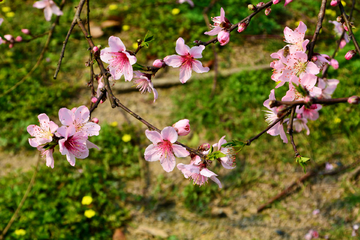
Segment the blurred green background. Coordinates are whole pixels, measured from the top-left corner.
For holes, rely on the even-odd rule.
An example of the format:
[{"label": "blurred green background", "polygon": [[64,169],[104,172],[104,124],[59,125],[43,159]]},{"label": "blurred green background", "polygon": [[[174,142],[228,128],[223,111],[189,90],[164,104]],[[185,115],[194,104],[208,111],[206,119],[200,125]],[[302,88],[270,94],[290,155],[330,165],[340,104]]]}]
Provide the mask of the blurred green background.
[{"label": "blurred green background", "polygon": [[[116,228],[125,228],[133,223],[132,209],[151,212],[164,202],[180,201],[184,208],[205,217],[210,215],[210,206],[216,199],[219,206],[231,206],[236,195],[269,180],[263,177],[268,172],[278,175],[278,183],[292,173],[300,174],[301,170],[294,161],[291,145],[284,145],[278,137],[263,136],[239,154],[238,168],[219,177],[225,186],[221,192],[213,182],[199,188],[187,182],[175,185],[168,181],[168,177],[160,174],[151,182],[155,182],[146,196],[140,193],[131,194],[124,190],[129,181],[139,181],[145,177],[142,155],[149,142],[137,127],[124,124],[119,126],[104,123],[99,137],[93,137],[92,141],[101,147],[101,151],[91,151],[87,161],[77,161],[75,169],[65,161],[56,161],[65,157],[58,154],[54,155],[56,166],[54,170],[48,168],[42,163],[33,190],[7,235],[7,239],[109,239]],[[88,82],[89,70],[84,65],[88,57],[87,43],[78,27],[74,29],[67,46],[59,77],[54,81],[53,76],[65,36],[72,20],[77,0],[66,1],[62,16],[40,67],[22,84],[10,93],[0,98],[0,148],[4,156],[21,152],[36,153],[28,144],[27,125],[38,123],[37,116],[41,113],[47,113],[53,121],[57,118],[57,112],[61,107],[74,108],[79,90]],[[226,135],[228,139],[247,140],[265,128],[263,101],[267,99],[270,91],[274,86],[269,69],[252,71],[244,71],[227,76],[219,76],[215,94],[211,94],[213,78],[192,82],[177,88],[177,95],[171,97],[173,106],[171,117],[166,121],[170,124],[182,118],[190,119],[193,134],[183,142],[194,147],[201,143],[200,138],[214,144],[220,136]],[[150,30],[155,39],[147,49],[142,49],[137,56],[139,63],[150,65],[154,60],[174,53],[175,41],[180,35],[188,45],[195,40],[207,40],[211,38],[202,33],[208,30],[204,20],[203,11],[210,4],[210,0],[195,1],[194,9],[187,3],[179,4],[174,1],[105,1],[90,1],[92,26],[102,26],[102,34],[93,41],[105,47],[109,36],[120,34],[128,50],[135,50],[133,44]],[[309,123],[310,135],[296,134],[295,139],[301,154],[312,158],[311,166],[328,162],[345,165],[359,158],[359,106],[340,105],[324,107],[320,112],[319,120]],[[307,0],[294,2],[285,7],[281,4],[274,6],[270,15],[266,16],[262,13],[254,17],[246,31],[241,34],[233,33],[229,45],[222,47],[215,45],[220,59],[220,70],[245,66],[240,62],[236,62],[237,51],[246,44],[267,53],[274,52],[283,47],[283,30],[286,25],[294,29],[301,19],[308,27],[307,36],[311,37],[315,27],[320,2]],[[17,83],[35,64],[46,40],[45,36],[26,43],[19,43],[9,50],[8,45],[0,45],[0,95]],[[0,35],[11,34],[15,37],[19,35],[25,40],[31,38],[21,33],[21,28],[28,28],[34,36],[48,31],[51,23],[44,20],[43,11],[32,7],[33,1],[7,1],[0,5],[0,17],[4,18]],[[4,228],[18,205],[33,173],[24,171],[16,167],[0,177],[0,231]],[[341,67],[337,70],[330,68],[328,76],[341,81],[333,97],[344,97],[358,94],[360,63],[357,55],[352,61],[346,61],[343,56],[354,47],[349,43],[336,57]],[[346,196],[342,205],[348,220],[330,222],[336,227],[325,227],[321,230],[340,240],[347,232],[344,221],[354,222],[360,215],[349,210],[359,206],[360,194],[358,190],[352,191],[342,185],[336,185]],[[224,8],[226,16],[233,24],[248,16],[247,1],[236,0],[215,1],[207,16],[219,16],[220,8]],[[335,47],[337,38],[329,21],[336,19],[338,8],[327,12],[322,33],[315,51],[331,55]],[[202,63],[213,59],[213,51],[208,47],[203,53]],[[92,196],[93,204],[81,205],[83,196]],[[273,182],[274,192],[269,192],[270,197],[285,185]],[[96,214],[91,218],[84,217],[84,211],[93,209]],[[167,239],[186,239],[182,235],[173,234]],[[26,235],[14,234],[17,229],[25,229]],[[290,166],[291,172],[285,172],[277,169]],[[125,142],[122,137],[129,133],[131,140]],[[280,96],[284,93],[281,88],[275,95]],[[103,27],[112,21],[117,23],[107,27]],[[356,180],[354,188],[359,186]],[[216,166],[214,172],[221,168]],[[14,12],[13,18],[9,12]],[[357,39],[360,34],[356,31]]]}]

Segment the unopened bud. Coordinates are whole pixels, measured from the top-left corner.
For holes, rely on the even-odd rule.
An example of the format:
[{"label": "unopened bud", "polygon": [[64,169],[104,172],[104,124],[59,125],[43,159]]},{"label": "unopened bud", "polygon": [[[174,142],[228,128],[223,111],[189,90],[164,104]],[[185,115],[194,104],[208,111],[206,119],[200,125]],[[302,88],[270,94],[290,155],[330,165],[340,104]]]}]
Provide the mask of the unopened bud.
[{"label": "unopened bud", "polygon": [[21,33],[22,32],[27,35],[30,35],[31,34],[29,29],[21,29]]},{"label": "unopened bud", "polygon": [[255,6],[260,7],[262,7],[265,3],[264,2],[260,2]]},{"label": "unopened bud", "polygon": [[21,36],[17,36],[15,39],[16,42],[21,42],[22,41],[22,37]]},{"label": "unopened bud", "polygon": [[273,0],[273,3],[274,5],[280,3],[282,1],[280,0]]},{"label": "unopened bud", "polygon": [[314,62],[315,62],[319,59],[315,56],[313,56],[311,60]]},{"label": "unopened bud", "polygon": [[349,31],[347,26],[345,22],[343,24],[343,29],[344,27],[345,31]]},{"label": "unopened bud", "polygon": [[271,8],[270,7],[265,10],[265,15],[268,16],[271,12]]},{"label": "unopened bud", "polygon": [[356,51],[354,50],[350,50],[350,51],[346,53],[345,58],[346,60],[350,60],[356,53]]},{"label": "unopened bud", "polygon": [[160,68],[164,67],[165,63],[164,61],[160,59],[156,59],[153,63],[153,66],[159,68]]},{"label": "unopened bud", "polygon": [[223,31],[225,30],[221,31],[218,33],[218,37],[217,38],[220,43],[221,47],[222,46],[226,45],[229,41],[230,37],[230,33],[227,31]]},{"label": "unopened bud", "polygon": [[92,117],[91,122],[98,124],[99,123],[99,119],[95,118],[93,118]]},{"label": "unopened bud", "polygon": [[353,97],[349,97],[347,101],[349,102],[347,103],[354,104],[359,104],[360,100],[360,97],[356,96],[351,96]]},{"label": "unopened bud", "polygon": [[281,113],[287,108],[283,105],[282,105],[278,107],[277,107],[276,111],[279,113]]},{"label": "unopened bud", "polygon": [[182,119],[184,120],[180,120],[171,126],[177,131],[175,132],[177,132],[179,136],[185,136],[189,134],[190,132],[190,127],[189,120],[187,119]]},{"label": "unopened bud", "polygon": [[339,64],[337,60],[333,59],[330,60],[330,64],[334,69],[338,69],[339,68]]},{"label": "unopened bud", "polygon": [[96,46],[94,46],[92,50],[93,50],[94,54],[95,53],[100,50],[99,49],[97,46]]},{"label": "unopened bud", "polygon": [[9,48],[13,48],[14,44],[10,43],[12,44],[9,44]]},{"label": "unopened bud", "polygon": [[330,3],[330,5],[334,7],[338,5],[339,1],[340,0],[332,0]]},{"label": "unopened bud", "polygon": [[248,4],[248,9],[252,11],[255,11],[256,9],[256,7],[252,4]]},{"label": "unopened bud", "polygon": [[238,30],[236,30],[240,33],[244,31],[247,27],[247,24],[244,22],[240,23],[238,25]]},{"label": "unopened bud", "polygon": [[342,16],[338,16],[336,19],[336,21],[341,23],[342,21],[343,23],[343,19]]},{"label": "unopened bud", "polygon": [[96,103],[97,102],[97,98],[96,97],[92,97],[91,100],[92,103]]}]

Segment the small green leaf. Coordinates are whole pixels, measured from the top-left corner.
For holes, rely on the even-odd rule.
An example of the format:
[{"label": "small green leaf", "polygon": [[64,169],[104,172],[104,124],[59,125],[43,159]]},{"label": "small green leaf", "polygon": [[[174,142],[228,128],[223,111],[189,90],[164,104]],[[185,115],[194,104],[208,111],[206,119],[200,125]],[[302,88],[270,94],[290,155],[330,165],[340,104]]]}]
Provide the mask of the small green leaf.
[{"label": "small green leaf", "polygon": [[140,64],[136,63],[133,65],[132,65],[134,70],[141,70],[139,71],[144,70],[142,71],[146,70],[146,68]]}]

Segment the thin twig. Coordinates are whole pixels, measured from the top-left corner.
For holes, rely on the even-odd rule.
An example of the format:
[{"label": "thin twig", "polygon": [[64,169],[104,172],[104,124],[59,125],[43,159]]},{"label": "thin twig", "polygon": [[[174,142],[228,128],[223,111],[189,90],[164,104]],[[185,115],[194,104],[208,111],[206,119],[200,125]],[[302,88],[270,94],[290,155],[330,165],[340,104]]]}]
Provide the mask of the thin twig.
[{"label": "thin twig", "polygon": [[291,110],[291,113],[289,121],[287,128],[288,133],[289,133],[292,146],[295,153],[295,157],[298,157],[300,155],[297,149],[296,145],[294,141],[293,132],[293,121],[295,116],[295,112],[296,106],[293,106]]},{"label": "thin twig", "polygon": [[318,16],[318,21],[316,26],[316,30],[315,31],[311,42],[310,42],[308,54],[308,58],[309,60],[312,58],[313,54],[314,47],[318,36],[322,27],[322,23],[325,15],[326,5],[327,0],[322,0],[322,2]]},{"label": "thin twig", "polygon": [[[348,100],[348,98],[343,98],[325,99],[320,99],[314,98],[309,101],[313,104],[328,104],[326,105],[341,103],[346,103]],[[283,105],[296,106],[301,105],[305,105],[310,103],[303,100],[295,101],[282,101],[274,100],[270,102],[270,107],[277,107]]]},{"label": "thin twig", "polygon": [[[348,34],[351,39],[352,40],[356,50],[359,55],[360,53],[360,48],[357,42],[353,33],[352,28],[350,24],[349,20],[346,14],[343,6],[341,2],[339,2],[339,7],[342,14],[342,16],[348,29]],[[354,7],[355,3],[353,0],[353,5]]]},{"label": "thin twig", "polygon": [[[32,75],[33,72],[37,69],[41,62],[43,58],[45,53],[47,50],[54,31],[55,30],[55,26],[59,23],[59,20],[61,16],[62,15],[58,16],[57,17],[55,21],[52,25],[50,31],[49,31],[47,40],[38,59],[36,63],[33,67],[22,79],[9,89],[2,94],[1,93],[0,98],[6,95],[12,91],[27,80],[28,77]],[[60,9],[62,9],[65,3],[65,0],[63,0],[60,6]]]},{"label": "thin twig", "polygon": [[13,215],[0,236],[0,239],[3,239],[10,228],[12,224],[15,220],[19,213],[19,212],[24,204],[35,182],[36,176],[39,169],[39,163],[41,158],[41,154],[39,153],[37,162],[35,167],[34,172],[28,186],[26,191],[22,199]]}]

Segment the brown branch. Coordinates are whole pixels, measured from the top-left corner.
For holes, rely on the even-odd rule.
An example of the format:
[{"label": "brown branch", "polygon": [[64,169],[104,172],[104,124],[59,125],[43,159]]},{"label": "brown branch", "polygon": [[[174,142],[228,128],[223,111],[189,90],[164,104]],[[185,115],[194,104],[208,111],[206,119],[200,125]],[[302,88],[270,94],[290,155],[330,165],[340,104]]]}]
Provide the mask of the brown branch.
[{"label": "brown branch", "polygon": [[[342,14],[342,16],[348,29],[348,34],[351,39],[352,40],[356,50],[359,55],[360,53],[360,48],[357,42],[353,33],[352,28],[350,24],[349,20],[346,14],[343,6],[341,2],[339,2],[339,7]],[[355,1],[353,1],[353,10],[355,3]]]},{"label": "brown branch", "polygon": [[[312,98],[310,102],[311,103],[314,104],[326,104],[331,105],[329,104],[346,103],[348,100],[348,98],[344,98],[326,99],[322,99]],[[277,107],[283,105],[296,106],[301,105],[305,105],[309,104],[309,102],[303,101],[305,100],[295,101],[284,101],[272,100],[270,103],[270,107]]]},{"label": "brown branch", "polygon": [[313,53],[316,41],[322,27],[322,23],[325,15],[326,5],[327,0],[322,0],[322,2],[318,16],[318,21],[316,26],[316,30],[315,31],[311,42],[310,42],[308,54],[308,60],[311,60]]},{"label": "brown branch", "polygon": [[3,239],[10,228],[12,224],[15,220],[19,213],[19,212],[24,204],[35,182],[36,176],[39,169],[39,163],[41,158],[41,154],[39,152],[38,158],[34,171],[33,175],[30,181],[26,191],[23,197],[16,210],[12,216],[10,220],[3,231],[0,236],[0,239]]},{"label": "brown branch", "polygon": [[[59,22],[61,15],[59,17],[58,15],[55,21],[52,25],[50,31],[49,31],[47,40],[38,59],[36,63],[33,67],[22,79],[9,89],[2,94],[1,93],[0,98],[6,95],[12,91],[27,80],[28,77],[32,75],[33,72],[37,69],[41,62],[44,56],[44,55],[48,48],[49,44],[54,32],[55,28],[55,27]],[[65,3],[65,0],[62,0],[60,7],[61,11]]]},{"label": "brown branch", "polygon": [[294,141],[293,132],[293,122],[295,115],[296,106],[293,106],[291,110],[291,114],[287,128],[288,133],[289,133],[292,146],[295,153],[295,157],[298,157],[300,155],[297,149],[296,145]]}]

